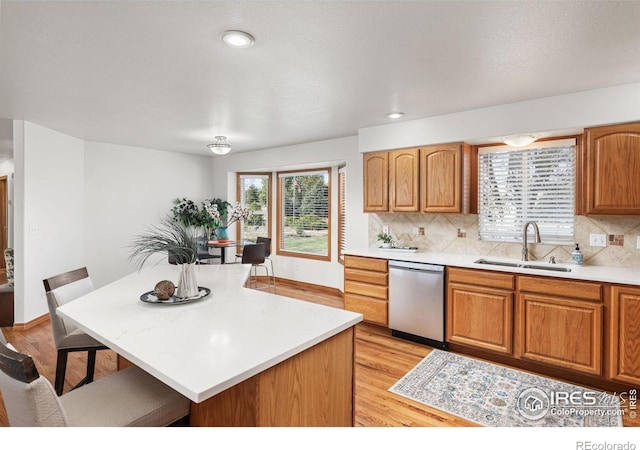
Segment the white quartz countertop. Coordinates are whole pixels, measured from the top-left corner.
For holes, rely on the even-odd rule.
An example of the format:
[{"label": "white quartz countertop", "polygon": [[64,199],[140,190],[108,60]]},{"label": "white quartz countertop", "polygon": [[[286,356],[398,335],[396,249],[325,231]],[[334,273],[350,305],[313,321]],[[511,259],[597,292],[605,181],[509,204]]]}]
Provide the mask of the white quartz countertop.
[{"label": "white quartz countertop", "polygon": [[195,402],[200,402],[281,362],[353,326],[362,320],[361,314],[244,288],[243,285],[249,273],[249,264],[197,265],[198,285],[211,288],[211,296],[192,303],[172,305],[144,303],[139,299],[142,294],[152,290],[158,281],[167,279],[177,283],[179,267],[164,265],[143,269],[58,308],[62,316],[118,353]]},{"label": "white quartz countertop", "polygon": [[560,272],[553,270],[534,269],[484,264],[474,262],[482,258],[497,261],[520,263],[520,260],[497,257],[475,255],[453,254],[433,252],[415,252],[403,251],[399,249],[389,250],[374,248],[362,248],[360,249],[348,249],[345,254],[350,255],[395,260],[427,263],[448,266],[488,270],[513,273],[528,274],[561,278],[615,283],[619,284],[640,285],[640,267],[623,267],[603,266],[560,264],[549,264],[543,261],[529,261],[529,263],[545,266],[561,266],[571,268],[571,272]]}]

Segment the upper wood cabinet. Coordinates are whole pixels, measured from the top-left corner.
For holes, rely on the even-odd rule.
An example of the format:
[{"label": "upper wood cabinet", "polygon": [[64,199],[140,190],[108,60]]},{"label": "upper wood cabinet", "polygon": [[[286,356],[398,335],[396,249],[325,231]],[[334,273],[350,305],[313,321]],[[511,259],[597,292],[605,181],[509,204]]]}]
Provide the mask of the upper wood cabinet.
[{"label": "upper wood cabinet", "polygon": [[389,152],[389,171],[390,211],[395,212],[419,212],[419,199],[420,167],[419,162],[420,150],[417,148],[402,149]]},{"label": "upper wood cabinet", "polygon": [[463,143],[454,143],[415,148],[410,148],[379,152],[365,153],[363,157],[364,199],[363,212],[415,212],[438,213],[468,213],[470,193],[470,146]]},{"label": "upper wood cabinet", "polygon": [[389,211],[388,191],[389,191],[388,175],[389,171],[388,168],[389,152],[383,152],[365,153],[363,157],[364,200],[363,205],[364,212],[385,212]]},{"label": "upper wood cabinet", "polygon": [[625,124],[592,128],[585,129],[586,151],[586,195],[585,214],[601,214],[605,215],[640,214],[640,146],[640,123]]},{"label": "upper wood cabinet", "polygon": [[468,170],[470,150],[468,145],[460,143],[424,147],[420,149],[420,160],[421,188],[420,192],[421,200],[421,211],[427,213],[459,213],[468,212],[468,194],[470,187],[470,171]]}]

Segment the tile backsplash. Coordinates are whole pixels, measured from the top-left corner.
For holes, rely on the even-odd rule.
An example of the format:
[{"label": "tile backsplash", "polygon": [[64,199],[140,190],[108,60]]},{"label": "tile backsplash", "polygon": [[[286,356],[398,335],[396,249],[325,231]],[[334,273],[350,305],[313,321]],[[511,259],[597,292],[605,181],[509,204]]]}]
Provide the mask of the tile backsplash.
[{"label": "tile backsplash", "polygon": [[[388,228],[397,246],[416,246],[422,251],[426,251],[512,258],[521,258],[521,244],[484,241],[478,240],[478,216],[474,214],[389,214],[369,214],[369,247],[377,247],[381,244],[376,239],[377,235],[385,224]],[[640,249],[635,249],[640,233],[640,216],[607,216],[597,217],[575,216],[574,241],[579,244],[584,256],[584,263],[592,265],[623,266],[640,266]],[[530,260],[548,261],[552,255],[558,263],[570,263],[574,245],[563,245],[530,243]],[[592,233],[605,234],[607,247],[593,247],[588,244]]]}]

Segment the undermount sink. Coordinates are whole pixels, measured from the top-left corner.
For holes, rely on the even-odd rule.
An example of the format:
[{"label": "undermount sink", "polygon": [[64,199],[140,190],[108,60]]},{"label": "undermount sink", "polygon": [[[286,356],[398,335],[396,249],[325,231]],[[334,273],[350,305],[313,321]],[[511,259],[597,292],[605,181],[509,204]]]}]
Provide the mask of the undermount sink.
[{"label": "undermount sink", "polygon": [[491,260],[482,258],[475,261],[475,263],[481,264],[521,268],[541,270],[545,270],[561,272],[571,272],[571,268],[559,265],[525,262],[515,262],[509,261]]}]

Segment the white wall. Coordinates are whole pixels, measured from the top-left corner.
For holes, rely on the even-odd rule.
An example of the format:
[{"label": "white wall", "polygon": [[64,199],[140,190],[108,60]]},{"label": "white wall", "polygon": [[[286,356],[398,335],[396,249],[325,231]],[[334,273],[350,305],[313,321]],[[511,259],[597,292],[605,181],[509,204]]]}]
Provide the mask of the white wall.
[{"label": "white wall", "polygon": [[15,270],[16,278],[15,301],[15,323],[25,323],[48,312],[42,280],[55,274],[84,266],[84,144],[82,140],[27,122],[16,121],[14,125],[15,177]]},{"label": "white wall", "polygon": [[[368,227],[367,216],[362,213],[362,156],[358,151],[357,137],[349,137],[244,153],[232,153],[228,155],[213,158],[212,165],[214,174],[212,182],[214,195],[234,202],[236,197],[235,188],[236,172],[273,171],[302,168],[321,167],[344,160],[347,168],[347,203],[346,238],[348,247],[362,247],[367,245],[367,231]],[[272,252],[276,275],[283,278],[342,289],[343,267],[337,261],[337,219],[332,224],[332,261],[318,261],[300,258],[278,256]],[[276,198],[274,189],[272,216],[272,237],[275,238],[276,228]],[[332,210],[337,212],[337,178],[332,183]],[[274,187],[277,181],[274,176]]]},{"label": "white wall", "polygon": [[493,138],[525,133],[540,133],[542,137],[550,135],[569,134],[564,130],[570,130],[578,134],[585,127],[635,121],[640,120],[640,83],[625,85],[527,101],[487,108],[360,129],[359,134],[359,149],[363,152],[432,144],[463,141],[475,144],[489,141],[496,142]]},{"label": "white wall", "polygon": [[96,287],[106,284],[134,271],[135,267],[128,262],[128,247],[133,236],[145,231],[146,227],[156,224],[161,217],[170,212],[175,198],[187,197],[197,202],[211,197],[211,159],[207,157],[142,148],[86,141],[85,146],[84,170],[85,206],[84,224],[86,229],[85,249],[85,261]]}]

